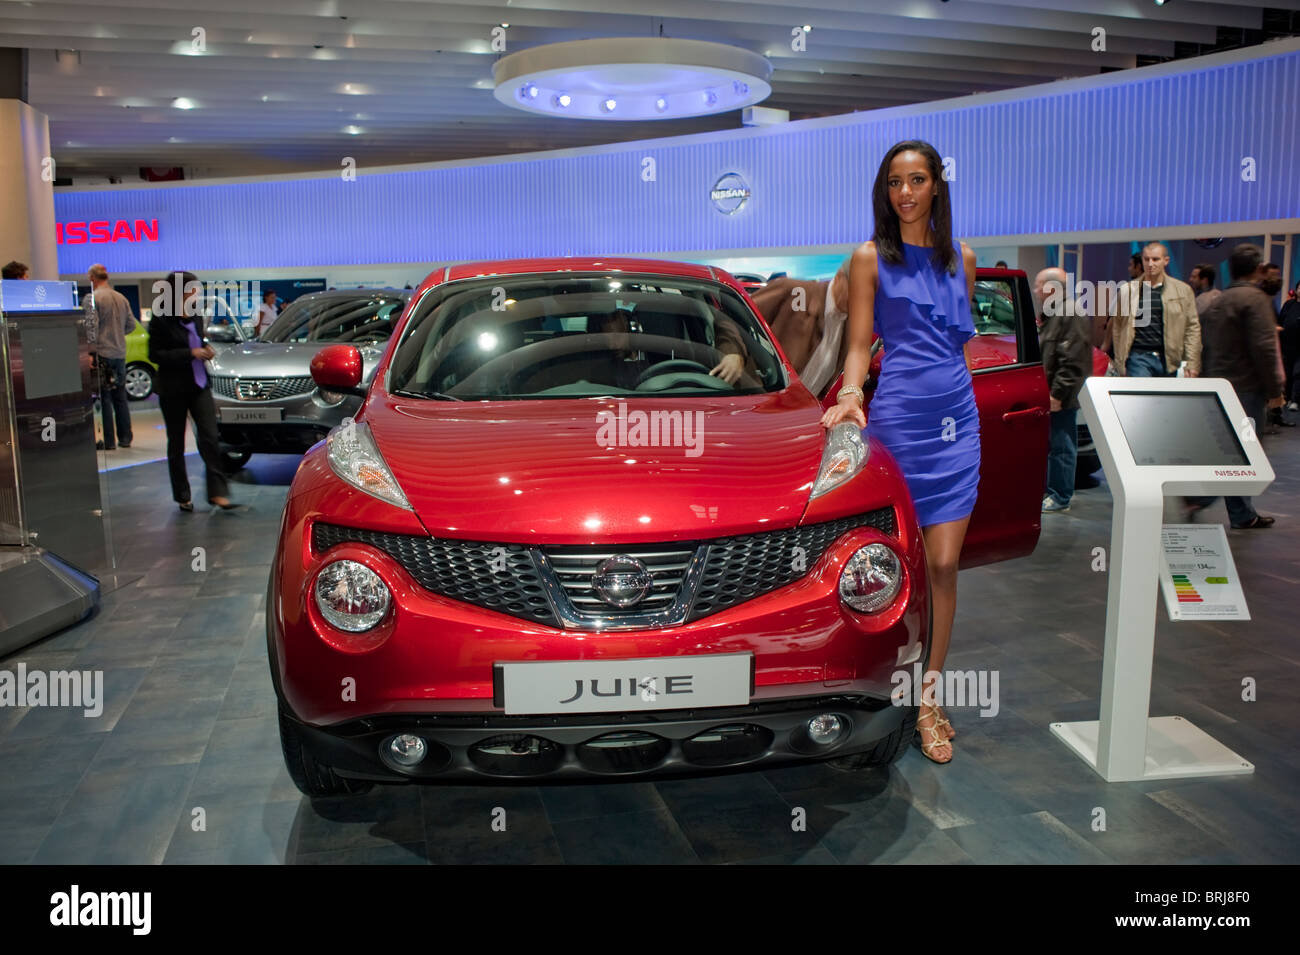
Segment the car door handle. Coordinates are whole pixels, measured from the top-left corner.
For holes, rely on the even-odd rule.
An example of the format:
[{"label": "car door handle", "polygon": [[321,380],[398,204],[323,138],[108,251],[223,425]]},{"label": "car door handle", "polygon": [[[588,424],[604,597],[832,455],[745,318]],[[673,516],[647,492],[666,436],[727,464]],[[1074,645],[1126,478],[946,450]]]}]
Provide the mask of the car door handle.
[{"label": "car door handle", "polygon": [[1048,413],[1042,407],[1033,407],[1025,409],[1007,412],[1003,414],[1002,419],[1004,423],[1015,423],[1020,420],[1028,418],[1040,418]]}]

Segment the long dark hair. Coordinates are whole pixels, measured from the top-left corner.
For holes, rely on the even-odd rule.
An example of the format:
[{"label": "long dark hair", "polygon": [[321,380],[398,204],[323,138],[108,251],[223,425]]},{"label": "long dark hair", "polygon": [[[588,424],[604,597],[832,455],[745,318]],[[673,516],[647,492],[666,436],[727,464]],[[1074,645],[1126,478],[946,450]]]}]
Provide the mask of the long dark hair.
[{"label": "long dark hair", "polygon": [[930,227],[934,242],[933,259],[936,267],[955,275],[957,270],[957,258],[953,247],[951,217],[951,206],[947,181],[943,175],[942,160],[935,148],[927,142],[917,140],[901,141],[891,147],[882,160],[874,183],[872,196],[874,221],[873,239],[878,255],[887,262],[898,265],[904,260],[899,218],[890,201],[888,184],[889,170],[893,159],[902,152],[915,151],[924,157],[936,187],[931,208]]}]

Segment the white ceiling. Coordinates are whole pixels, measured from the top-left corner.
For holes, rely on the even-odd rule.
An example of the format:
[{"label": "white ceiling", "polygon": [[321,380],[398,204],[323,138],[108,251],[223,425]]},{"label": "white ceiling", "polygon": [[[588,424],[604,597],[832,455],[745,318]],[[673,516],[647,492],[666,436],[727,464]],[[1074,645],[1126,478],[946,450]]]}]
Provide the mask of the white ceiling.
[{"label": "white ceiling", "polygon": [[[794,118],[865,110],[1035,84],[1179,56],[1220,41],[1220,30],[1260,30],[1264,9],[1298,11],[1300,0],[1173,0],[1164,6],[1139,0],[822,0],[815,8],[774,0],[509,0],[500,3],[375,0],[112,0],[106,4],[65,0],[0,0],[0,46],[29,48],[29,102],[48,115],[59,175],[116,174],[134,180],[139,166],[182,166],[199,175],[231,175],[331,168],[350,155],[362,166],[461,158],[736,128],[740,114],[656,123],[600,123],[529,116],[493,100],[491,28],[507,21],[507,53],[538,44],[592,37],[663,35],[733,43],[769,57],[774,94],[762,105],[789,110]],[[812,24],[805,53],[791,51],[791,27]],[[205,31],[206,53],[189,56],[195,28]],[[1090,49],[1098,26],[1106,31],[1106,52]],[[170,105],[177,96],[192,99],[196,108],[184,111]]]}]

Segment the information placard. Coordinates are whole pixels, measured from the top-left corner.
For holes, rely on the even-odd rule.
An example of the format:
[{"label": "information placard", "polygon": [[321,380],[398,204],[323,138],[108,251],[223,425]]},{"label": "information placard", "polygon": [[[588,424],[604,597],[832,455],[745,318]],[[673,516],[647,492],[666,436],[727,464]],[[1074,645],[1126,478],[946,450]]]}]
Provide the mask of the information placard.
[{"label": "information placard", "polygon": [[1162,560],[1160,586],[1170,620],[1249,620],[1250,616],[1229,547],[1224,527],[1219,524],[1167,524],[1162,527]]}]

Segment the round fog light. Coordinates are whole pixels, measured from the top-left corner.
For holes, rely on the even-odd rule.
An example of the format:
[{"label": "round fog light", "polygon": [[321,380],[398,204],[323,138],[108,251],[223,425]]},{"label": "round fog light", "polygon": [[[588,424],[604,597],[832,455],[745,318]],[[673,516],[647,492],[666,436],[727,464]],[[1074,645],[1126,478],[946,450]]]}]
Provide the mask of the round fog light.
[{"label": "round fog light", "polygon": [[902,579],[902,565],[896,553],[889,547],[880,543],[874,543],[858,549],[846,564],[839,581],[839,592],[841,600],[854,610],[866,613],[878,612],[890,604],[900,591]]},{"label": "round fog light", "polygon": [[396,762],[404,766],[414,766],[423,760],[427,753],[428,748],[424,738],[411,734],[401,734],[392,738],[388,745],[390,757]]},{"label": "round fog light", "polygon": [[836,741],[844,734],[844,724],[840,717],[834,714],[821,714],[809,720],[807,725],[809,737],[817,744],[828,745]]},{"label": "round fog light", "polygon": [[363,564],[349,560],[340,560],[326,566],[317,577],[313,588],[317,607],[331,625],[341,630],[356,633],[371,629],[381,621],[387,613],[391,600],[390,592],[379,575]]}]

